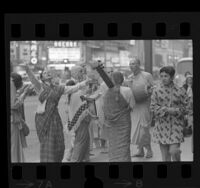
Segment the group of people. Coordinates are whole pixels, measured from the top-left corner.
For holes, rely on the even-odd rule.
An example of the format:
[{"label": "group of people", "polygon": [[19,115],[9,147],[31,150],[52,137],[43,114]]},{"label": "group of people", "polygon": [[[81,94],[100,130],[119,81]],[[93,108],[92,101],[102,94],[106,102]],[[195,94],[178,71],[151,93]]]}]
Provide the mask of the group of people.
[{"label": "group of people", "polygon": [[[95,121],[100,127],[100,135],[102,139],[101,146],[108,146],[108,150],[109,162],[131,162],[131,156],[136,157],[144,157],[149,158],[153,157],[153,152],[151,146],[151,141],[158,143],[161,151],[163,161],[181,161],[181,155],[180,144],[184,141],[183,130],[186,116],[190,117],[190,124],[192,124],[193,107],[192,86],[191,81],[187,81],[183,87],[178,87],[174,82],[175,70],[172,66],[167,66],[160,69],[160,83],[155,85],[151,74],[141,70],[139,58],[132,58],[129,64],[132,74],[125,80],[123,73],[116,71],[105,74],[112,84],[108,85],[104,76],[100,75],[104,81],[97,86],[91,76],[90,71],[86,72],[81,66],[74,66],[71,70],[71,76],[64,85],[57,83],[52,75],[49,71],[44,70],[41,74],[40,80],[37,80],[27,64],[25,68],[31,82],[38,94],[38,105],[35,117],[35,123],[37,134],[40,144],[40,162],[62,162],[65,151],[65,145],[63,125],[58,109],[58,104],[62,95],[66,95],[67,117],[67,128],[71,135],[71,139],[70,148],[67,156],[67,160],[73,162],[88,162],[90,159],[90,155],[92,132]],[[23,133],[23,124],[25,124],[25,118],[23,112],[23,103],[31,87],[23,87],[22,78],[16,73],[11,73],[11,80],[11,162],[24,162],[23,147],[26,147],[25,141],[26,137]],[[138,151],[134,156],[131,150],[131,145],[137,145]],[[89,64],[92,72],[98,65],[98,63]],[[152,132],[150,131],[152,126],[152,118],[155,122]],[[192,77],[191,73],[187,79]],[[94,75],[100,73],[97,71]]]}]

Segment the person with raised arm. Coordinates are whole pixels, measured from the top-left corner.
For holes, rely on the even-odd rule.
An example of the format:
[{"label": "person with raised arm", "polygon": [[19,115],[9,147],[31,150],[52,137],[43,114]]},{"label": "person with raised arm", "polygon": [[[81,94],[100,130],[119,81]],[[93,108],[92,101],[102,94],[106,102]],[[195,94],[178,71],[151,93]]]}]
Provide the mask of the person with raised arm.
[{"label": "person with raised arm", "polygon": [[135,107],[135,99],[130,88],[121,86],[124,80],[123,74],[117,70],[113,72],[110,77],[108,76],[100,65],[100,62],[95,62],[93,66],[97,71],[100,75],[106,84],[108,88],[104,95],[103,100],[103,109],[105,121],[105,126],[107,126],[108,138],[109,146],[108,148],[109,162],[131,162],[130,145],[131,139],[131,112]]},{"label": "person with raised arm", "polygon": [[40,162],[62,162],[64,155],[65,146],[64,141],[63,126],[60,115],[58,111],[58,104],[60,99],[62,95],[76,92],[80,89],[86,86],[89,80],[88,77],[86,80],[79,83],[74,86],[58,85],[54,85],[54,79],[50,71],[44,70],[41,74],[41,81],[37,80],[27,64],[24,64],[25,68],[28,75],[38,94],[39,103],[35,117],[35,121],[36,129],[40,144]]}]

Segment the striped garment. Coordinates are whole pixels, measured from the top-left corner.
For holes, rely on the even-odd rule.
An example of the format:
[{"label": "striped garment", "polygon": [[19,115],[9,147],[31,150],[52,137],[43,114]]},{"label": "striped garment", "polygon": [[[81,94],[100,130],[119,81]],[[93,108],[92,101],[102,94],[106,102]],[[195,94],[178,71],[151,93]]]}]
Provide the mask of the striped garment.
[{"label": "striped garment", "polygon": [[[35,120],[37,134],[40,142],[40,162],[61,162],[63,158],[64,154],[65,147],[64,142],[63,126],[62,123],[58,110],[57,106],[61,96],[64,92],[64,87],[62,86],[56,86],[52,88],[51,87],[51,92],[47,99],[46,105],[45,108],[45,112],[41,114],[36,113]],[[49,91],[49,88],[45,88],[43,89],[48,89]]]},{"label": "striped garment", "polygon": [[85,103],[81,105],[75,114],[72,120],[70,121],[68,118],[68,129],[71,130],[76,124],[76,128],[74,129],[77,129],[77,122],[81,116],[81,114],[82,116],[85,111],[86,113],[87,108],[88,110],[89,104],[90,103],[86,102]]}]

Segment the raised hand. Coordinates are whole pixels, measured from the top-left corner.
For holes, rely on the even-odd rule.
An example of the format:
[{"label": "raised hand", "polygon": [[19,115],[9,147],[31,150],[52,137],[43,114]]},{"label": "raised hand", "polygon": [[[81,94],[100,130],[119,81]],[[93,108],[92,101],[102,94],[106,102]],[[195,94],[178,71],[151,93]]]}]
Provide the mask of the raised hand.
[{"label": "raised hand", "polygon": [[95,69],[102,64],[100,61],[93,61],[88,63],[92,69]]}]

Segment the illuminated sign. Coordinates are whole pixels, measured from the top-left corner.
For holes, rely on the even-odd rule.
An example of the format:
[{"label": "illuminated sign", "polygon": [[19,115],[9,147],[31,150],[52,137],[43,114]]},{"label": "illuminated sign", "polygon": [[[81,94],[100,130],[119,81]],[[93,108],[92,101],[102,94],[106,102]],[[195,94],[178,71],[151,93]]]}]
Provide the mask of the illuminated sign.
[{"label": "illuminated sign", "polygon": [[25,44],[21,44],[20,47],[20,51],[19,56],[20,54],[20,59],[26,61],[30,61],[30,45]]},{"label": "illuminated sign", "polygon": [[49,48],[49,60],[52,61],[62,61],[68,59],[66,60],[73,61],[80,61],[81,56],[81,52],[80,48]]},{"label": "illuminated sign", "polygon": [[61,47],[65,48],[66,47],[70,47],[75,48],[73,47],[78,47],[78,43],[75,41],[55,41],[54,44],[55,47]]},{"label": "illuminated sign", "polygon": [[37,45],[35,41],[32,41],[31,48],[30,46],[31,54],[31,63],[33,64],[37,64]]}]

